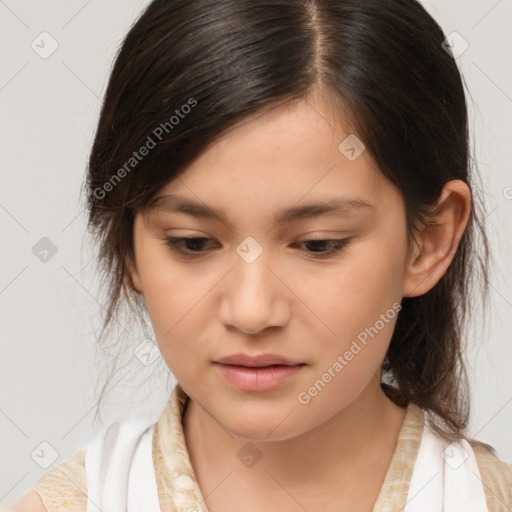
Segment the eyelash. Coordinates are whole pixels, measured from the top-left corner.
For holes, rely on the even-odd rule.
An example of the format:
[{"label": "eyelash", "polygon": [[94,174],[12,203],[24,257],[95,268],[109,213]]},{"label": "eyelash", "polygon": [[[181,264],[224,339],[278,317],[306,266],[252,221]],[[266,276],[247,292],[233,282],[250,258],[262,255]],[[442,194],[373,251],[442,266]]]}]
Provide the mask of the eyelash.
[{"label": "eyelash", "polygon": [[[208,241],[213,239],[205,237],[166,237],[165,244],[174,252],[188,258],[194,258],[202,255],[206,251],[201,251],[189,252],[183,248],[183,244],[187,244],[191,241]],[[335,256],[343,250],[349,243],[349,239],[311,239],[309,240],[302,240],[301,244],[320,242],[328,242],[331,247],[334,247],[329,251],[320,252],[316,251],[310,251],[311,257],[318,259]]]}]

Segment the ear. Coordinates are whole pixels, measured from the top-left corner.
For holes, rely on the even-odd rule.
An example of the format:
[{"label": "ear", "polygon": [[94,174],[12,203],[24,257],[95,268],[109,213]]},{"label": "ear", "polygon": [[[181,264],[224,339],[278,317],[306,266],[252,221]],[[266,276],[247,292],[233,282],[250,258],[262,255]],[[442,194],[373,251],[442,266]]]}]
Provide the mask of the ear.
[{"label": "ear", "polygon": [[471,193],[467,184],[460,180],[451,180],[445,184],[433,209],[433,217],[427,219],[420,229],[416,232],[404,276],[402,295],[406,297],[413,297],[422,295],[432,289],[446,272],[456,253],[461,238],[466,228],[469,219],[471,208]]},{"label": "ear", "polygon": [[130,287],[137,293],[142,293],[142,288],[140,276],[135,263],[127,253],[125,260],[126,278]]}]

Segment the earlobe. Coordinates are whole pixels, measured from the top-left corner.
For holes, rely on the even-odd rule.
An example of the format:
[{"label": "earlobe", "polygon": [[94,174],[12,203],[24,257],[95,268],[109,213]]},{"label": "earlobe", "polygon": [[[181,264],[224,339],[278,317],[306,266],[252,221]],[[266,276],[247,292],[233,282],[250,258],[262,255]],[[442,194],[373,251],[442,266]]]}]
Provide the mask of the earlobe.
[{"label": "earlobe", "polygon": [[129,255],[126,255],[125,261],[126,277],[128,283],[131,288],[137,293],[142,293],[142,288],[141,283],[140,276],[137,269],[135,264],[132,260]]},{"label": "earlobe", "polygon": [[426,220],[420,231],[416,235],[413,248],[410,255],[405,272],[402,293],[404,297],[413,297],[423,295],[435,286],[446,272],[456,253],[461,238],[468,224],[471,208],[471,193],[468,185],[460,180],[453,180],[446,183],[433,210],[432,217]]}]

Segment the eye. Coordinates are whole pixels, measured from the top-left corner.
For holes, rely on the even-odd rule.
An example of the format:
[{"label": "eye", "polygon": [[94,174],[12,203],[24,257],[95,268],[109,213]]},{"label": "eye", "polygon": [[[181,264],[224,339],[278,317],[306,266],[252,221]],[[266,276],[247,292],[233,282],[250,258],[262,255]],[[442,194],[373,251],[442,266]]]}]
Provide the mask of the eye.
[{"label": "eye", "polygon": [[191,237],[187,238],[179,237],[166,237],[165,242],[168,247],[174,252],[187,257],[194,257],[194,256],[203,254],[207,251],[202,250],[204,243],[208,241],[214,241],[210,238],[204,237]]},{"label": "eye", "polygon": [[[323,258],[336,255],[340,252],[348,245],[349,239],[311,239],[309,240],[305,240],[299,243],[308,246],[314,249],[308,251],[312,256],[314,258]],[[321,249],[327,247],[327,250]]]},{"label": "eye", "polygon": [[[213,242],[213,239],[206,237],[166,237],[165,242],[168,247],[174,252],[183,256],[192,258],[206,253],[208,251],[204,249],[204,244],[208,242]],[[314,258],[323,258],[336,255],[344,249],[348,243],[350,239],[311,239],[303,241],[296,245],[305,245],[310,248],[306,251]]]}]

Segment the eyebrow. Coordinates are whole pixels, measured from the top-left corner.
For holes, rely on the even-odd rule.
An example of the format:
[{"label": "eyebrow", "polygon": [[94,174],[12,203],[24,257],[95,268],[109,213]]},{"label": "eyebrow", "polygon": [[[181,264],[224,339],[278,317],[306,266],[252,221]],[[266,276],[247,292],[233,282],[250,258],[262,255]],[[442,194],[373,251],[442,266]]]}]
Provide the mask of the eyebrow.
[{"label": "eyebrow", "polygon": [[[333,197],[320,200],[308,204],[298,205],[282,209],[275,213],[273,220],[277,224],[286,224],[301,219],[307,219],[316,218],[325,215],[342,215],[347,214],[354,210],[366,208],[374,208],[374,205],[362,198],[358,197],[342,197]],[[216,210],[203,203],[197,202],[183,196],[175,194],[167,194],[155,198],[147,207],[147,211],[169,211],[183,213],[199,218],[215,220],[219,221],[227,226],[231,225],[224,210]]]}]

